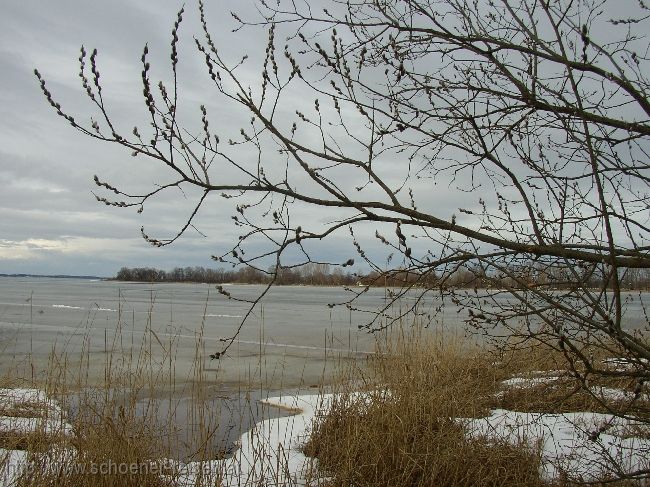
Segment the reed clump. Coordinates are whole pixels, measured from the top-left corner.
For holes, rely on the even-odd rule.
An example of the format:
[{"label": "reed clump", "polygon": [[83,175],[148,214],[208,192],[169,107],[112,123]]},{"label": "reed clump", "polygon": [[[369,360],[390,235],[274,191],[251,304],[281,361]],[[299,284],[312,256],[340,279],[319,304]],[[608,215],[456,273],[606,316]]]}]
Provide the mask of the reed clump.
[{"label": "reed clump", "polygon": [[[35,374],[33,379],[21,379],[20,374],[8,375],[0,383],[8,395],[17,399],[0,401],[0,485],[6,482],[19,487],[61,486],[84,487],[168,487],[178,485],[184,462],[212,460],[220,412],[209,399],[216,382],[204,370],[205,359],[201,345],[201,335],[197,335],[193,362],[186,380],[177,383],[175,377],[176,343],[164,343],[148,328],[138,342],[130,341],[128,347],[121,348],[123,330],[118,327],[101,353],[87,338],[83,348],[70,359],[69,352],[52,350],[47,369]],[[209,471],[197,476],[194,485],[219,485],[219,471]],[[188,404],[188,424],[179,424],[175,413],[184,399]],[[178,427],[191,430],[191,444],[181,444],[176,431]],[[191,459],[178,453],[190,451],[194,452]],[[33,402],[24,398],[32,396],[39,398]],[[101,369],[99,375],[92,368]]]},{"label": "reed clump", "polygon": [[[533,486],[544,485],[539,475],[540,454],[523,439],[520,444],[468,437],[461,418],[480,417],[488,413],[505,372],[484,349],[463,344],[459,339],[443,341],[438,337],[410,331],[384,341],[375,357],[369,359],[367,369],[347,369],[343,383],[355,385],[341,390],[326,414],[318,417],[313,427],[311,438],[305,446],[306,453],[317,458],[321,474],[330,478],[331,485],[380,486]],[[366,386],[363,393],[356,392],[360,383]]]},{"label": "reed clump", "polygon": [[[594,365],[593,370],[589,370],[580,362],[574,362],[570,368],[565,356],[558,350],[544,343],[535,343],[528,346],[514,347],[499,355],[498,364],[502,378],[501,389],[494,397],[494,407],[517,411],[557,414],[586,411],[636,418],[648,424],[650,417],[650,389],[643,377],[647,374],[634,367],[640,365],[624,361],[624,352],[614,353],[614,347],[603,347],[585,346],[581,351]],[[650,432],[646,427],[639,436],[647,438]]]}]

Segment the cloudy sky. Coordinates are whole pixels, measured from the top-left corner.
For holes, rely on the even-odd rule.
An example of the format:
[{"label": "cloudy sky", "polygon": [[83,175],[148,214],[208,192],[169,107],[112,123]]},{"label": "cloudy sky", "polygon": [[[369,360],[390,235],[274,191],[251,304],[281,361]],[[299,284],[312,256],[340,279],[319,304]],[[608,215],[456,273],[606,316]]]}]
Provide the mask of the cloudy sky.
[{"label": "cloudy sky", "polygon": [[[187,208],[174,197],[162,202],[141,216],[134,211],[109,208],[94,201],[94,174],[117,183],[136,181],[136,190],[162,182],[158,169],[143,162],[134,164],[126,151],[90,140],[64,123],[45,101],[33,72],[36,67],[48,81],[48,85],[65,110],[86,121],[93,112],[79,84],[77,60],[82,43],[89,51],[97,47],[107,103],[118,119],[139,121],[146,112],[142,102],[139,61],[143,45],[148,42],[152,52],[152,62],[166,60],[173,22],[182,2],[169,0],[157,2],[132,2],[124,0],[101,2],[63,1],[4,2],[0,19],[0,224],[0,273],[51,273],[113,275],[120,266],[151,265],[167,269],[177,265],[211,265],[210,255],[224,250],[234,231],[228,226],[220,230],[219,221],[228,220],[231,213],[208,209],[211,226],[206,238],[194,233],[165,249],[154,249],[140,237],[140,225],[148,225],[160,237],[170,237],[182,222]],[[232,8],[251,9],[243,2],[211,1],[211,22],[217,41],[225,43],[234,24],[229,12]],[[199,84],[193,84],[194,71],[204,71],[188,57],[183,96],[197,105],[204,95]],[[198,27],[196,7],[191,1],[182,30],[182,53],[188,51]],[[257,38],[249,31],[229,42],[242,50],[264,44],[264,32]]]},{"label": "cloudy sky", "polygon": [[[191,230],[172,246],[155,249],[141,238],[140,226],[157,239],[172,238],[192,210],[197,193],[173,191],[147,205],[143,213],[105,206],[95,201],[93,175],[131,192],[142,193],[170,181],[169,173],[159,164],[133,157],[118,146],[99,142],[79,133],[56,114],[45,100],[33,71],[37,67],[47,81],[47,85],[65,111],[86,124],[97,114],[80,84],[78,58],[82,43],[88,52],[97,47],[105,103],[113,119],[123,134],[129,134],[134,126],[147,127],[147,111],[142,98],[140,58],[144,44],[149,43],[152,81],[169,80],[169,47],[172,25],[183,2],[174,0],[152,2],[59,0],[55,1],[3,2],[0,30],[0,273],[78,274],[112,276],[122,266],[153,266],[166,269],[176,266],[215,265],[209,256],[224,253],[237,241],[238,229],[231,223],[235,205],[217,197],[206,202],[195,223],[200,232]],[[210,89],[210,79],[194,45],[193,35],[201,36],[196,3],[187,1],[185,18],[180,31],[180,111],[185,119],[184,126],[192,130],[200,129],[200,104],[206,104],[212,126],[224,140],[238,135],[240,127],[247,126],[251,116]],[[257,15],[253,0],[217,0],[208,2],[208,18],[214,40],[230,63],[235,63],[246,53],[252,57],[236,72],[244,83],[258,88],[267,36],[263,29],[247,29],[232,33],[236,24],[229,12],[235,10],[247,20]],[[460,225],[472,225],[458,208],[476,208],[479,198],[491,198],[483,192],[454,191],[450,184],[431,185],[427,180],[413,185],[418,207],[446,219],[458,213]],[[289,129],[297,110],[313,109],[313,93],[296,89],[280,104],[275,120]],[[355,255],[350,236],[344,230],[321,246],[314,256],[319,259],[342,262]],[[294,221],[325,224],[335,218],[329,210],[297,205],[293,213]],[[391,160],[382,167],[382,177],[394,187],[400,187],[405,168]],[[235,159],[254,163],[255,153],[235,147]],[[363,244],[376,245],[375,226],[359,229],[367,238]],[[357,183],[345,173],[338,179],[350,191]],[[217,176],[226,179],[233,174],[213,167]],[[271,149],[267,167],[283,168],[283,164],[274,164]],[[363,132],[363,124],[352,121],[349,128]],[[367,188],[365,194],[372,198],[377,188]],[[307,144],[310,134],[298,134]],[[317,7],[317,0],[311,0],[308,5]],[[345,147],[346,152],[354,153],[354,147]]]},{"label": "cloudy sky", "polygon": [[[149,43],[153,80],[168,77],[168,59],[172,25],[183,2],[170,0],[151,2],[62,0],[55,2],[5,2],[0,20],[0,179],[0,273],[74,274],[112,276],[121,266],[153,266],[166,269],[176,266],[215,265],[209,256],[227,251],[237,239],[237,230],[232,224],[233,207],[217,200],[208,201],[197,217],[197,226],[203,235],[191,230],[171,247],[154,248],[141,238],[140,227],[156,238],[172,237],[192,209],[193,194],[173,192],[147,206],[144,213],[105,206],[95,201],[93,175],[124,189],[138,193],[169,181],[165,168],[131,156],[126,150],[85,137],[58,117],[43,97],[33,71],[38,67],[55,97],[66,112],[87,123],[95,113],[80,84],[78,58],[82,43],[88,52],[97,47],[104,98],[113,118],[127,135],[133,125],[146,126],[147,111],[142,99],[140,56],[145,43]],[[209,79],[194,46],[193,35],[200,35],[196,3],[189,1],[180,33],[180,77],[182,89],[180,109],[192,114],[190,125],[200,122],[199,105],[205,103],[216,127],[236,134],[250,116],[223,102],[207,90]],[[245,19],[256,15],[253,1],[222,1],[208,2],[208,17],[215,41],[233,62],[249,53],[256,71],[245,67],[238,73],[247,82],[259,86],[259,68],[266,43],[266,31],[251,29],[232,34],[235,23],[229,12],[234,9]],[[350,236],[345,230],[318,250],[318,259],[343,262],[354,255]],[[294,218],[325,222],[333,218],[326,209],[295,207]],[[301,93],[294,93],[292,110],[281,106],[279,118],[305,104]],[[441,197],[436,204],[438,212],[445,204],[453,206],[450,200]],[[367,236],[374,235],[375,227],[365,229]],[[240,153],[244,160],[253,154]],[[393,169],[395,178],[403,177]],[[368,239],[376,246],[374,236]]]}]

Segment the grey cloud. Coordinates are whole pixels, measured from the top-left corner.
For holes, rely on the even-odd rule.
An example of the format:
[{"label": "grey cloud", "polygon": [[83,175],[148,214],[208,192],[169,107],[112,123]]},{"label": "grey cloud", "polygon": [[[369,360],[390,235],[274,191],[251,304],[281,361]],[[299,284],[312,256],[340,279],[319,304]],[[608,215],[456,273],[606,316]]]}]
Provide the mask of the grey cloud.
[{"label": "grey cloud", "polygon": [[[5,249],[19,247],[33,258],[0,259],[0,272],[69,273],[111,275],[122,265],[154,265],[165,268],[181,265],[211,265],[210,255],[224,251],[237,239],[238,229],[229,223],[235,205],[214,195],[197,216],[196,226],[209,237],[205,239],[192,230],[173,246],[156,250],[138,237],[141,224],[157,238],[172,237],[192,210],[192,193],[171,192],[147,205],[143,214],[105,207],[94,201],[93,174],[137,194],[170,180],[169,172],[158,164],[131,157],[121,148],[86,138],[57,117],[42,95],[32,71],[35,66],[41,70],[57,100],[81,121],[98,114],[85,97],[79,82],[77,57],[81,43],[89,50],[97,46],[106,102],[121,131],[129,132],[135,123],[145,132],[147,120],[140,87],[140,53],[145,41],[151,46],[152,79],[169,81],[169,34],[181,1],[148,2],[63,0],[55,2],[6,2],[0,21],[0,103],[0,235]],[[196,5],[192,2],[186,6],[185,22],[181,28],[181,106],[184,122],[191,130],[199,126],[198,104],[205,103],[216,131],[226,140],[249,122],[249,115],[214,94],[201,59],[195,51],[192,35],[199,32]],[[252,2],[208,2],[207,11],[212,33],[228,59],[235,61],[245,52],[252,57],[239,73],[254,86],[259,82],[266,37],[262,30],[248,29],[232,36],[231,8],[250,16],[257,15]],[[349,235],[343,228],[317,256],[325,260],[340,261],[355,256]],[[277,115],[289,127],[297,108],[310,108],[314,97],[304,86],[293,91]],[[295,207],[295,218],[321,223],[333,218],[336,212],[305,206]],[[396,184],[402,176],[400,168],[386,160],[381,173]],[[425,205],[430,198],[429,182],[423,181],[414,189]],[[374,225],[358,230],[368,247],[374,245]],[[237,146],[232,153],[244,161],[256,155]],[[33,246],[38,242],[68,245],[67,250]],[[435,208],[453,212],[454,200],[446,199]],[[231,171],[218,166],[215,177],[231,177]],[[282,159],[270,148],[268,154],[280,168]],[[303,177],[292,175],[292,184],[303,184]],[[375,196],[376,188],[368,188],[365,194]],[[307,140],[316,140],[314,134],[304,134]],[[287,258],[299,258],[293,252]]]}]

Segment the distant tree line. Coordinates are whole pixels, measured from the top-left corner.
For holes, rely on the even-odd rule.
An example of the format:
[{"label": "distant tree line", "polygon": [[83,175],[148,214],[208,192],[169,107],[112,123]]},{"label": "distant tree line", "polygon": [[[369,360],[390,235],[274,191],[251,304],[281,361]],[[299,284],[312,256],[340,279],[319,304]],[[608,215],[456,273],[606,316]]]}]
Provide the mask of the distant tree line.
[{"label": "distant tree line", "polygon": [[[206,268],[199,266],[193,267],[177,267],[169,271],[149,267],[121,268],[114,279],[123,281],[162,282],[228,283],[255,284],[269,283],[272,274],[249,267],[230,270],[222,268]],[[296,284],[325,286],[330,285],[345,286],[356,285],[362,276],[352,272],[345,272],[339,267],[332,268],[327,264],[310,263],[295,268],[289,267],[281,269],[274,283],[281,285],[291,285]]]},{"label": "distant tree line", "polygon": [[[414,287],[467,289],[471,288],[484,289],[510,289],[524,283],[531,289],[540,288],[560,290],[577,289],[611,289],[613,285],[610,277],[594,272],[578,272],[580,278],[576,280],[576,269],[561,265],[540,267],[530,263],[517,266],[510,266],[502,272],[486,272],[485,268],[480,266],[461,266],[440,275],[433,273],[420,274],[401,269],[396,269],[385,272],[374,271],[359,277],[358,282],[369,287],[383,286],[392,287]],[[620,288],[626,290],[650,290],[650,269],[641,269],[623,269],[620,279]]]},{"label": "distant tree line", "polygon": [[[515,280],[528,282],[531,287],[540,286],[562,289],[567,289],[578,285],[593,288],[603,287],[605,278],[596,274],[584,278],[578,283],[575,279],[574,270],[558,267],[538,269],[533,265],[523,265],[518,268],[511,268],[503,274],[487,273],[480,267],[460,267],[446,274],[444,278],[432,273],[424,275],[398,269],[382,273],[373,271],[367,273],[345,272],[339,267],[334,267],[327,264],[310,263],[301,266],[281,268],[278,272],[275,284],[284,285],[350,286],[360,285],[372,287],[425,286],[460,288],[507,288],[515,284]],[[169,271],[148,267],[121,268],[114,279],[122,281],[157,282],[229,283],[252,284],[265,284],[270,281],[272,273],[249,267],[235,269],[195,267],[177,267]],[[650,290],[650,269],[628,269],[622,275],[621,288],[631,290]]]}]

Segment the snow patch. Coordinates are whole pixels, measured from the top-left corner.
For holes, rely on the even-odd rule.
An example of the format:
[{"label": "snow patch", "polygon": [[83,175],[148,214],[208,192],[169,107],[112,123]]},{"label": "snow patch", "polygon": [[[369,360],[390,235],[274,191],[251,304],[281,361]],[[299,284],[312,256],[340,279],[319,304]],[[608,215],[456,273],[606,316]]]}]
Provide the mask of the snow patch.
[{"label": "snow patch", "polygon": [[617,388],[604,387],[598,386],[594,386],[589,389],[595,396],[602,400],[617,401],[631,401],[635,400],[642,401],[650,401],[650,395],[646,394],[639,394],[638,396],[633,392]]},{"label": "snow patch", "polygon": [[66,305],[62,304],[53,304],[52,307],[54,308],[73,309],[84,309],[83,307],[73,306]]},{"label": "snow patch", "polygon": [[630,421],[604,414],[585,412],[558,414],[527,413],[498,409],[493,411],[489,417],[463,420],[470,437],[485,437],[496,440],[501,439],[516,445],[523,443],[531,445],[540,445],[542,464],[540,473],[547,481],[565,477],[572,480],[591,481],[608,474],[614,474],[610,459],[615,459],[624,472],[628,473],[650,467],[650,459],[646,456],[650,448],[650,440],[626,436],[622,433],[630,428]]},{"label": "snow patch", "polygon": [[601,362],[606,366],[620,372],[624,372],[634,370],[640,368],[647,368],[650,363],[649,359],[642,358],[632,359],[628,357],[614,357],[605,359]]},{"label": "snow patch", "polygon": [[502,385],[506,387],[519,388],[529,388],[534,387],[541,384],[546,384],[557,381],[562,377],[558,376],[550,376],[548,377],[515,377],[502,381]]},{"label": "snow patch", "polygon": [[[64,413],[59,404],[48,396],[44,391],[38,389],[22,388],[14,389],[0,389],[0,433],[15,435],[19,437],[35,433],[44,434],[50,436],[71,435],[73,431],[72,426],[66,422]],[[27,452],[20,450],[12,450],[0,448],[0,486],[8,486],[15,485],[17,479],[28,465],[27,458]]]}]

